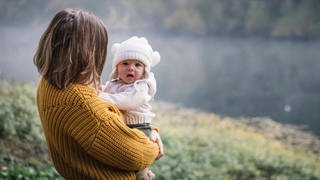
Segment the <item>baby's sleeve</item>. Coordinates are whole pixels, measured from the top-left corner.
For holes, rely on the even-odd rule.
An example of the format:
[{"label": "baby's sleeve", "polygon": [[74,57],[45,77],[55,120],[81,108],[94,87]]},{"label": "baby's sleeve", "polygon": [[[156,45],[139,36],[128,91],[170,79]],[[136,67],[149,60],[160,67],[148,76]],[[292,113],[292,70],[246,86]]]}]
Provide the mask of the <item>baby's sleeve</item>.
[{"label": "baby's sleeve", "polygon": [[102,92],[99,95],[101,98],[107,101],[116,105],[119,109],[124,110],[134,110],[148,101],[150,101],[151,97],[149,96],[147,92],[148,88],[146,82],[136,82],[134,86],[128,87],[125,91],[116,93],[112,93]]},{"label": "baby's sleeve", "polygon": [[147,79],[146,78],[148,89],[148,93],[151,97],[155,97],[154,96],[156,93],[157,89],[156,80],[153,73],[151,72],[149,72],[149,75]]}]

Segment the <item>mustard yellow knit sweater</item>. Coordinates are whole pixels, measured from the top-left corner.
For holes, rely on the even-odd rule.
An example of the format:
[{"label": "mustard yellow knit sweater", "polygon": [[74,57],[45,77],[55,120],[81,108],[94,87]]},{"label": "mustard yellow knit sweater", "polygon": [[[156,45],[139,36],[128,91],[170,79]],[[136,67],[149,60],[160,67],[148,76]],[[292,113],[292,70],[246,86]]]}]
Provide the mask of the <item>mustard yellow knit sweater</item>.
[{"label": "mustard yellow knit sweater", "polygon": [[82,179],[136,179],[134,171],[145,168],[152,164],[159,152],[158,145],[149,140],[143,133],[138,130],[128,128],[123,121],[123,117],[117,107],[99,98],[95,90],[85,85],[71,85],[67,88],[63,90],[59,90],[43,79],[41,79],[37,91],[37,104],[44,132],[52,160],[55,167],[60,174],[67,179],[77,180]]}]

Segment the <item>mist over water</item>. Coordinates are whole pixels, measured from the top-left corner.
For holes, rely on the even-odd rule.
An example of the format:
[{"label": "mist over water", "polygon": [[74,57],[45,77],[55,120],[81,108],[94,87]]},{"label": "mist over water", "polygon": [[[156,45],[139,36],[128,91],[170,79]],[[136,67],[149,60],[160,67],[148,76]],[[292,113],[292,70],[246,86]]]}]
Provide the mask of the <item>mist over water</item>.
[{"label": "mist over water", "polygon": [[26,81],[37,81],[37,73],[32,61],[33,56],[36,50],[37,44],[43,29],[39,28],[29,27],[18,28],[12,27],[1,27],[0,30],[1,35],[0,38],[0,51],[1,55],[0,62],[0,77],[1,79],[9,77],[19,80]]},{"label": "mist over water", "polygon": [[180,37],[167,37],[170,41],[170,45],[159,45],[165,54],[163,66],[159,69],[159,73],[163,78],[160,79],[160,90],[159,94],[165,99],[181,102],[185,106],[193,107],[210,112],[214,112],[223,115],[236,117],[243,116],[261,116],[268,117],[281,122],[302,125],[318,134],[320,127],[319,121],[320,117],[320,54],[319,50],[320,46],[320,42],[290,41],[282,41],[253,38],[226,38],[212,37],[202,38]]},{"label": "mist over water", "polygon": [[[108,60],[103,73],[103,79],[106,80],[111,68],[111,59],[110,48],[113,43],[122,41],[133,35],[143,36],[147,37],[154,49],[160,52],[162,58],[160,64],[151,70],[155,73],[158,85],[158,91],[155,99],[174,102],[184,106],[197,108],[206,111],[228,116],[266,116],[278,121],[282,122],[309,126],[312,131],[319,134],[320,126],[320,42],[288,41],[281,41],[252,38],[232,38],[176,36],[164,34],[155,34],[127,32],[122,34],[110,32]],[[8,27],[0,27],[0,51],[1,55],[0,62],[0,79],[11,78],[34,83],[38,82],[38,73],[32,62],[40,37],[46,25],[41,26],[32,26],[16,28]]]}]

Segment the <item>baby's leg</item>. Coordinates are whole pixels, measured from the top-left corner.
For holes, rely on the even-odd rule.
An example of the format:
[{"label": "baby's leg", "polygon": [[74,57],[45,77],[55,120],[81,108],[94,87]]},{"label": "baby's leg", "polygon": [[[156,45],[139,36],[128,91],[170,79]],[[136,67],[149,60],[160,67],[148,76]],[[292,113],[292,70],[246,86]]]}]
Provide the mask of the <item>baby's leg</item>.
[{"label": "baby's leg", "polygon": [[[152,180],[155,176],[155,174],[148,168],[144,168],[146,169],[141,170],[136,173],[136,179],[139,180]],[[146,136],[150,137],[151,132],[151,128],[150,124],[146,124],[148,125],[134,126],[136,127],[133,127],[138,129],[146,134]],[[133,128],[132,126],[131,128]],[[130,125],[129,126],[130,128]]]},{"label": "baby's leg", "polygon": [[136,173],[136,179],[139,180],[152,180],[155,176],[153,172],[148,168],[144,168],[146,169],[141,170]]}]

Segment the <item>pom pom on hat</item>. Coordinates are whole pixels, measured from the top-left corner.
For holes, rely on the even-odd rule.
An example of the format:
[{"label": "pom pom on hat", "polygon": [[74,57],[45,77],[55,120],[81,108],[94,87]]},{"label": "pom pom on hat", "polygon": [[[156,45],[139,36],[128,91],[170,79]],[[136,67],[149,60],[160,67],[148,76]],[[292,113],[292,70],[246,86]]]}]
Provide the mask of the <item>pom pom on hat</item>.
[{"label": "pom pom on hat", "polygon": [[120,46],[120,44],[119,43],[115,43],[115,45],[114,43],[111,49],[111,54],[114,55],[115,55],[115,54],[118,50]]},{"label": "pom pom on hat", "polygon": [[148,41],[145,37],[140,37],[134,36],[126,40],[121,43],[116,43],[112,45],[111,52],[114,57],[113,58],[113,70],[111,74],[109,79],[117,78],[116,77],[116,66],[122,61],[130,59],[138,60],[142,62],[145,66],[145,70],[147,75],[150,71],[151,67],[155,66],[159,63],[161,58],[159,52],[153,50]]},{"label": "pom pom on hat", "polygon": [[161,58],[159,53],[156,51],[154,53],[153,51],[152,58],[151,67],[153,67],[157,65],[160,61],[160,57]]}]

